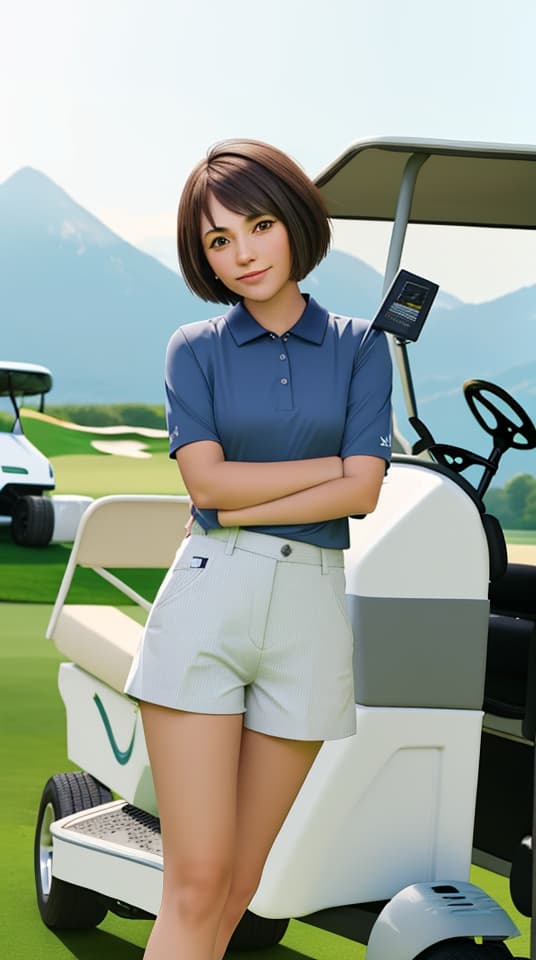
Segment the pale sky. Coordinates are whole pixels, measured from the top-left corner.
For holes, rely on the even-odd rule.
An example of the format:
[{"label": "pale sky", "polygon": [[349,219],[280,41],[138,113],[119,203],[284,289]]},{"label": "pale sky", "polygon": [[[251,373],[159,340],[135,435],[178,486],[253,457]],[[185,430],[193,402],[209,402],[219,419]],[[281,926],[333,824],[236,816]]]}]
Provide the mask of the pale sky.
[{"label": "pale sky", "polygon": [[[357,0],[265,0],[50,0],[0,0],[0,182],[26,164],[42,171],[121,236],[171,265],[175,264],[175,219],[178,196],[188,172],[213,142],[230,137],[250,137],[270,141],[292,155],[313,178],[352,143],[375,135],[536,144],[534,45],[536,10],[535,0]],[[413,228],[405,263],[465,300],[483,300],[536,281],[536,233]],[[353,253],[383,272],[388,242],[387,226],[351,224],[335,231],[335,247]]]}]

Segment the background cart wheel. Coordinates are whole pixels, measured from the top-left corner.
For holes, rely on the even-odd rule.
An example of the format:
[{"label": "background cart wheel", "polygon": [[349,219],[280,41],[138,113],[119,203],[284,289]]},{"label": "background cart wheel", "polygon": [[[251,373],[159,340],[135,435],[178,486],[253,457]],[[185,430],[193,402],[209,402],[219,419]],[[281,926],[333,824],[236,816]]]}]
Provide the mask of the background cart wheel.
[{"label": "background cart wheel", "polygon": [[230,941],[229,946],[230,951],[252,950],[266,948],[276,945],[283,937],[289,924],[289,919],[271,918],[264,918],[246,910]]},{"label": "background cart wheel", "polygon": [[53,877],[52,872],[53,847],[50,826],[53,821],[112,800],[111,792],[88,774],[81,772],[54,775],[45,786],[41,800],[37,819],[34,848],[34,866],[37,903],[42,919],[47,926],[54,929],[87,929],[97,926],[106,916],[107,908],[95,893]]},{"label": "background cart wheel", "polygon": [[54,531],[54,507],[52,502],[48,497],[40,496],[26,496],[18,498],[14,508],[11,525],[11,532],[12,538],[17,544],[25,546],[45,546],[49,543]]},{"label": "background cart wheel", "polygon": [[415,960],[505,960],[512,959],[511,953],[503,943],[493,943],[487,942],[478,944],[471,940],[455,939],[436,944],[419,954]]}]

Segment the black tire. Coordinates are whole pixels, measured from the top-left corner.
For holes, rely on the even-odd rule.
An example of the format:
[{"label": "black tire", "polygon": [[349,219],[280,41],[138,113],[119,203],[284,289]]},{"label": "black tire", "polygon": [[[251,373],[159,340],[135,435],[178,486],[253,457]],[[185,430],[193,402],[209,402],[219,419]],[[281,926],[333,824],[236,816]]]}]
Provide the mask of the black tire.
[{"label": "black tire", "polygon": [[39,808],[36,826],[34,846],[34,868],[37,904],[43,921],[50,929],[79,930],[93,928],[103,921],[108,908],[96,893],[58,879],[51,875],[53,850],[49,828],[52,821],[112,800],[110,791],[84,771],[54,775],[45,786]]},{"label": "black tire", "polygon": [[480,945],[469,939],[452,939],[437,943],[418,955],[414,960],[503,960],[512,959],[512,955],[506,946],[502,943],[485,942]]},{"label": "black tire", "polygon": [[291,920],[276,918],[264,918],[246,910],[232,936],[228,947],[229,951],[243,951],[267,948],[274,946],[282,939]]},{"label": "black tire", "polygon": [[50,498],[43,496],[24,496],[18,498],[14,506],[11,525],[11,537],[17,545],[39,547],[48,545],[52,537],[54,528],[54,507]]}]

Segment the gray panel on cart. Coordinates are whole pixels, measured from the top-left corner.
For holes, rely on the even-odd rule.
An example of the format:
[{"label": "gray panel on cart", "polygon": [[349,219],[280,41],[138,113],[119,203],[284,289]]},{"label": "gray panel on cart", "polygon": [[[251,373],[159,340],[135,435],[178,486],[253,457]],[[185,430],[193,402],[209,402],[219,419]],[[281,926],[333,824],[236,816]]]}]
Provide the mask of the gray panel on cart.
[{"label": "gray panel on cart", "polygon": [[489,605],[488,600],[468,599],[375,598],[347,595],[348,610],[354,633],[354,674],[356,703],[375,706],[481,709],[484,691]]}]

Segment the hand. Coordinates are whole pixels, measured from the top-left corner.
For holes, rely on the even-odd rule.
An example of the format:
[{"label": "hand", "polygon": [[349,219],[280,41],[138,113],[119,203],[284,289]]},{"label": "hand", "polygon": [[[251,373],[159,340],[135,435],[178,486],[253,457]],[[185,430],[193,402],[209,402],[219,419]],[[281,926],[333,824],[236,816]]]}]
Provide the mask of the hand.
[{"label": "hand", "polygon": [[[185,525],[185,538],[189,537],[191,534],[192,527],[194,522],[195,522],[195,518],[191,513],[186,524]],[[192,505],[192,501],[190,501],[190,506]]]}]

